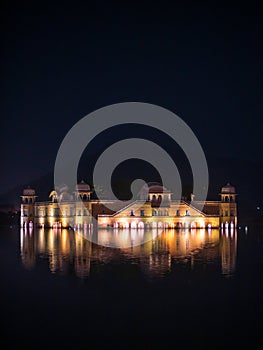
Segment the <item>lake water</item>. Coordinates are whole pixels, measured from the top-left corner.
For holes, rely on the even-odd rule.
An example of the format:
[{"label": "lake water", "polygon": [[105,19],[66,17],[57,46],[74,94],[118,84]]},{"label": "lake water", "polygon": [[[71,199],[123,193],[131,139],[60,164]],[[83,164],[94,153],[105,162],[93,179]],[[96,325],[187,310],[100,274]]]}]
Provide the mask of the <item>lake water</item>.
[{"label": "lake water", "polygon": [[[35,348],[43,346],[73,347],[83,343],[85,348],[94,344],[127,348],[132,345],[138,348],[161,348],[166,345],[177,346],[209,346],[244,345],[255,348],[257,339],[262,336],[263,326],[263,298],[262,283],[263,261],[262,255],[263,243],[263,232],[259,227],[221,232],[217,230],[169,230],[162,232],[157,231],[101,230],[93,234],[91,243],[91,236],[70,230],[43,230],[23,231],[16,227],[2,227],[0,237],[2,313],[2,339],[7,339],[12,349],[17,344]],[[148,240],[143,245],[138,244],[143,240]],[[115,243],[119,248],[111,248]]]}]

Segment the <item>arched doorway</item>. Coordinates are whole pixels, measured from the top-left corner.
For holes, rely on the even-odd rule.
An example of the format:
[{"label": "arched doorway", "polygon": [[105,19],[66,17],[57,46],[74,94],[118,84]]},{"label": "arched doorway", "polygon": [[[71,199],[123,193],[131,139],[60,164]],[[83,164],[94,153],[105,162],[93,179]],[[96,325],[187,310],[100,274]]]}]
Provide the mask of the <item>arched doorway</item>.
[{"label": "arched doorway", "polygon": [[191,224],[191,228],[194,228],[195,230],[196,226],[196,222],[192,222]]},{"label": "arched doorway", "polygon": [[138,223],[138,229],[144,229],[144,223],[142,221]]},{"label": "arched doorway", "polygon": [[128,222],[124,222],[122,226],[122,228],[127,229],[129,228],[129,223]]},{"label": "arched doorway", "polygon": [[131,229],[136,229],[137,227],[137,226],[136,222],[132,222],[131,225]]}]

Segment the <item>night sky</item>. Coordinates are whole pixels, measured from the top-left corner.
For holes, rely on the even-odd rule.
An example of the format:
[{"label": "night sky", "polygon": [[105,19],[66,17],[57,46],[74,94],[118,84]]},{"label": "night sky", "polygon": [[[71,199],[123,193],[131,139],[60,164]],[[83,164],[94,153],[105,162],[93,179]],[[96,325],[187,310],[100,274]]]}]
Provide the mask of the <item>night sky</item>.
[{"label": "night sky", "polygon": [[263,132],[262,121],[263,106],[262,101],[263,63],[262,46],[262,10],[249,1],[246,6],[224,7],[220,1],[211,6],[197,6],[187,2],[185,7],[163,5],[155,6],[150,2],[130,3],[99,1],[94,4],[85,1],[81,6],[76,0],[67,5],[62,2],[15,2],[5,1],[1,9],[1,124],[1,170],[0,194],[19,184],[27,183],[53,170],[57,150],[67,131],[81,118],[95,109],[118,102],[137,101],[157,104],[175,112],[192,128],[207,154],[217,157],[262,161]]}]

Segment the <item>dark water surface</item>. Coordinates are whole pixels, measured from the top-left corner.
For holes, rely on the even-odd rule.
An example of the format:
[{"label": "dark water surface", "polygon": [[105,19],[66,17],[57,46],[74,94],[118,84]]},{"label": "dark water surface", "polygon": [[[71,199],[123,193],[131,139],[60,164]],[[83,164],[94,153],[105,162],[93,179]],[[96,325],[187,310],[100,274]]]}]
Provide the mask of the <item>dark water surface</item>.
[{"label": "dark water surface", "polygon": [[[97,236],[97,243],[103,243],[104,246],[91,242],[80,234],[71,230],[38,230],[25,232],[16,227],[2,227],[0,238],[1,276],[2,341],[7,340],[9,345],[4,348],[17,348],[24,345],[28,348],[103,347],[108,348],[113,345],[117,348],[160,348],[184,346],[222,348],[240,346],[245,344],[247,348],[261,348],[262,344],[256,342],[262,339],[263,327],[263,298],[262,283],[263,261],[263,231],[260,227],[249,228],[247,232],[242,229],[222,233],[218,230],[168,230],[162,233],[155,231],[98,231]],[[104,247],[114,243],[124,247],[131,241],[132,248],[117,248]],[[147,243],[137,246],[143,235],[147,235]]]}]

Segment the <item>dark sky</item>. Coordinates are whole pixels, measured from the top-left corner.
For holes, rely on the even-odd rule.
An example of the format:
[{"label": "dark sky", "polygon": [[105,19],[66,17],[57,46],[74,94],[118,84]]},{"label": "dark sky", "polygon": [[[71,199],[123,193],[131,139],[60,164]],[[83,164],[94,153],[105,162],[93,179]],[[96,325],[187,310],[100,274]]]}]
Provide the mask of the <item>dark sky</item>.
[{"label": "dark sky", "polygon": [[101,1],[92,4],[88,1],[80,5],[76,0],[67,5],[60,2],[6,1],[1,10],[1,148],[2,166],[0,188],[0,194],[20,183],[26,183],[52,170],[58,148],[67,131],[81,118],[93,110],[113,103],[131,101],[147,102],[163,106],[178,114],[194,131],[207,154],[219,157],[230,157],[242,159],[262,160],[262,111],[262,72],[262,11],[250,1],[245,8],[240,2],[238,7],[225,7],[219,2],[210,7],[193,5],[187,1],[185,7],[162,5],[154,6],[149,2],[132,3]]}]

